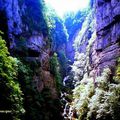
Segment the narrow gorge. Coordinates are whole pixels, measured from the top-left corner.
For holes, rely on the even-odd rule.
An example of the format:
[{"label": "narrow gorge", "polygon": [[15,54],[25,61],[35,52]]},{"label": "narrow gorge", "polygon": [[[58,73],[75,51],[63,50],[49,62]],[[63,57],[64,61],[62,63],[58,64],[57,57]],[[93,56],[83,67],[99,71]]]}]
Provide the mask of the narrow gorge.
[{"label": "narrow gorge", "polygon": [[120,120],[120,0],[73,0],[69,1],[57,0],[0,0],[0,120]]}]

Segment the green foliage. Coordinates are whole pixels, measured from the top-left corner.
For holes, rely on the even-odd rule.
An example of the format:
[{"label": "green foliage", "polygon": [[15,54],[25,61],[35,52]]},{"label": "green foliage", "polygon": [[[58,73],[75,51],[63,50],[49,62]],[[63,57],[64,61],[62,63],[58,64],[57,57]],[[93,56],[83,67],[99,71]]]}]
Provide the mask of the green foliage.
[{"label": "green foliage", "polygon": [[94,86],[92,82],[86,84],[82,83],[80,85],[76,86],[74,90],[73,91],[74,102],[73,105],[74,103],[74,108],[78,111],[79,115],[79,120],[87,119],[86,118],[86,117],[88,110],[88,105],[91,97],[94,93]]},{"label": "green foliage", "polygon": [[72,66],[72,71],[74,76],[74,80],[77,82],[78,80],[78,82],[82,79],[85,69],[86,61],[86,57],[84,53],[75,52],[75,60],[73,65]]},{"label": "green foliage", "polygon": [[63,22],[63,20],[58,17],[55,11],[51,6],[46,4],[47,5],[44,5],[43,13],[45,17],[46,22],[48,27],[49,38],[51,41],[51,48],[53,51],[57,51],[58,47],[61,45],[65,44],[67,41],[68,37],[67,30]]},{"label": "green foliage", "polygon": [[81,12],[82,11],[78,11],[76,14],[72,12],[71,13],[67,13],[65,16],[65,23],[64,23],[66,27],[67,31],[69,35],[69,40],[72,40],[70,39],[74,37],[74,33],[75,33],[79,30],[77,29],[81,29],[81,26],[84,21],[85,18],[89,11],[90,11],[89,8],[88,9]]},{"label": "green foliage", "polygon": [[36,87],[37,84],[38,86],[38,83],[34,83],[34,79],[33,76],[39,73],[36,73],[36,69],[39,67],[40,67],[38,63],[30,62],[26,62],[25,60],[21,59],[18,64],[19,66],[18,72],[19,72],[18,76],[20,81],[22,90],[23,90],[24,96],[24,107],[26,111],[25,118],[23,119],[28,120],[40,120],[59,119],[60,115],[60,104],[59,100],[55,99],[52,98],[51,90],[48,88],[43,88],[43,89],[40,93]]},{"label": "green foliage", "polygon": [[84,22],[82,24],[81,28],[78,32],[75,38],[73,46],[74,46],[75,51],[75,55],[74,59],[75,58],[74,62],[72,66],[72,71],[74,75],[74,78],[75,82],[79,82],[83,77],[86,72],[89,76],[89,74],[91,67],[90,63],[92,62],[91,59],[92,55],[91,57],[91,49],[95,40],[96,40],[96,35],[95,24],[95,20],[93,14],[94,10],[90,10],[89,12],[90,13],[85,15],[88,15],[84,18]]},{"label": "green foliage", "polygon": [[33,79],[33,76],[34,72],[31,67],[30,64],[22,60],[20,60],[18,64],[19,65],[18,74],[19,72],[18,77],[20,81],[20,82],[24,95],[24,107],[26,111],[26,115],[25,113],[26,118],[24,119],[38,120],[36,119],[41,118],[41,113],[39,112],[41,107],[41,101],[43,101],[43,99],[40,93],[35,89],[34,88],[33,81],[32,83]]},{"label": "green foliage", "polygon": [[84,21],[81,26],[81,28],[77,34],[76,36],[77,36],[74,41],[74,45],[73,43],[75,50],[78,50],[79,48],[79,46],[83,45],[83,43],[84,45],[87,40],[88,42],[91,37],[92,32],[93,34],[95,23],[94,25],[95,22],[93,16],[92,17],[93,12],[91,11],[90,10],[88,15],[87,13],[87,15],[84,19]]},{"label": "green foliage", "polygon": [[25,111],[23,108],[23,94],[21,90],[20,86],[17,80],[17,72],[18,68],[17,64],[18,60],[17,59],[10,56],[4,40],[3,41],[0,35],[0,93],[1,91],[0,100],[0,109],[3,110],[10,110],[11,112],[11,119],[16,120],[18,120],[20,117]]},{"label": "green foliage", "polygon": [[114,77],[114,81],[118,83],[120,83],[120,56],[117,61],[116,71],[116,75]]},{"label": "green foliage", "polygon": [[119,102],[120,96],[120,84],[114,84],[109,82],[110,76],[109,76],[111,73],[109,69],[106,69],[102,74],[102,76],[97,78],[96,83],[97,81],[98,86],[95,90],[95,94],[92,97],[89,104],[89,109],[90,109],[87,116],[89,118],[87,119],[92,119],[93,115],[94,117],[95,115],[96,119],[103,119],[118,120],[120,116],[119,117],[120,107],[120,100]]},{"label": "green foliage", "polygon": [[66,56],[65,51],[62,51],[62,50],[58,52],[58,58],[60,66],[60,72],[62,76],[62,78],[66,77],[68,65],[68,58]]},{"label": "green foliage", "polygon": [[44,12],[45,19],[47,23],[48,28],[50,29],[55,28],[55,17],[57,16],[55,12],[51,7],[51,6],[45,4],[44,7],[43,12],[44,10],[43,14]]},{"label": "green foliage", "polygon": [[51,73],[55,76],[56,84],[58,91],[60,91],[61,87],[60,89],[62,82],[62,81],[59,69],[59,63],[57,58],[57,54],[55,52],[54,55],[51,57],[50,62],[50,69]]},{"label": "green foliage", "polygon": [[[93,80],[93,78],[88,78],[90,77],[85,78],[84,77],[80,83],[80,85],[76,86],[73,92],[74,100],[74,106],[77,111],[78,111],[79,117],[78,119],[81,120],[94,120],[92,119],[97,120],[119,120],[120,116],[119,114],[120,112],[120,84],[110,83],[111,79],[110,77],[111,73],[110,69],[106,68],[103,72],[102,75],[96,78],[96,87],[94,87]],[[88,79],[87,81],[85,80]]]}]

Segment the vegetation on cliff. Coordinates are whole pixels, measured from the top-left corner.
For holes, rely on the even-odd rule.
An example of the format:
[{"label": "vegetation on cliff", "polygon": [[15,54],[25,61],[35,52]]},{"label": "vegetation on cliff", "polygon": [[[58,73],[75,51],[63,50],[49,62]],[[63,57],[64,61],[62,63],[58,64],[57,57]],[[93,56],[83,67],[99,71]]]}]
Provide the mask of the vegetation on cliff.
[{"label": "vegetation on cliff", "polygon": [[[119,120],[120,116],[120,56],[120,44],[119,40],[120,32],[116,32],[120,25],[118,17],[119,17],[119,3],[112,1],[101,0],[103,1],[97,0],[94,4],[94,0],[91,0],[91,10],[90,6],[82,11],[77,11],[77,13],[72,12],[65,14],[64,18],[60,18],[52,7],[46,4],[44,0],[16,0],[6,1],[0,1],[0,16],[2,15],[1,21],[6,25],[0,25],[5,34],[0,31],[0,120],[61,120],[65,119],[85,120]],[[100,13],[104,9],[105,13]],[[112,12],[112,17],[108,14]],[[5,39],[3,41],[2,35]]]},{"label": "vegetation on cliff", "polygon": [[[0,110],[4,112],[2,113],[4,114],[0,115],[1,120],[2,118],[3,120],[5,116],[7,118],[5,119],[17,120],[21,118],[20,116],[25,112],[24,108],[23,107],[23,93],[20,87],[20,85],[17,78],[18,72],[18,60],[15,58],[11,57],[6,46],[6,44],[5,39],[4,41],[0,35],[0,93],[1,91],[0,98]],[[9,114],[5,115],[7,111],[9,112],[7,113]]]},{"label": "vegetation on cliff", "polygon": [[73,101],[74,106],[78,113],[78,119],[80,120],[84,119],[93,120],[93,119],[98,120],[104,120],[102,119],[108,120],[106,119],[113,120],[118,120],[120,116],[119,117],[120,107],[120,100],[119,102],[120,96],[120,84],[117,83],[111,82],[111,77],[110,79],[111,72],[109,68],[108,68],[104,70],[101,76],[98,76],[95,81],[95,85],[94,87],[94,82],[93,78],[88,77],[84,77],[80,82],[79,85],[77,85],[73,91],[74,99],[74,103]]},{"label": "vegetation on cliff", "polygon": [[57,55],[55,52],[54,55],[51,57],[50,62],[50,70],[51,72],[55,77],[56,84],[58,92],[62,91],[61,90],[62,83],[62,79],[60,74],[60,70],[59,66],[60,68],[58,60]]},{"label": "vegetation on cliff", "polygon": [[24,94],[24,108],[26,111],[25,116],[22,118],[26,120],[28,119],[35,120],[47,120],[52,119],[50,120],[57,118],[61,118],[60,112],[61,110],[61,108],[60,103],[58,98],[54,99],[52,96],[50,88],[45,87],[40,93],[36,87],[36,84],[34,79],[33,78],[34,74],[38,74],[34,72],[36,71],[36,69],[40,67],[39,64],[32,62],[27,62],[23,59],[21,59],[18,64],[19,67],[18,72],[18,78],[21,85],[22,90]]}]

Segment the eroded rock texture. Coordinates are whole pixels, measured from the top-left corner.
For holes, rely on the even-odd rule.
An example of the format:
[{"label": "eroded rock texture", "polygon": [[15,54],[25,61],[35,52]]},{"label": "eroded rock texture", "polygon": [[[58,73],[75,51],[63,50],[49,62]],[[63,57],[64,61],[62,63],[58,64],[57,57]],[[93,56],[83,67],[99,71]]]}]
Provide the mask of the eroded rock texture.
[{"label": "eroded rock texture", "polygon": [[[96,48],[95,48],[97,55],[99,58],[98,65],[100,69],[109,66],[113,68],[115,68],[114,67],[116,63],[116,59],[120,56],[120,30],[119,32],[120,26],[120,2],[117,0],[97,0],[96,3],[96,21],[97,27],[96,25],[97,38],[95,44],[96,44]],[[93,56],[93,63],[96,64],[96,62],[94,62],[94,54]]]},{"label": "eroded rock texture", "polygon": [[6,40],[10,51],[12,56],[18,56],[28,62],[35,62],[40,65],[39,66],[35,71],[35,75],[33,76],[33,80],[36,85],[35,85],[39,92],[40,91],[44,89],[42,88],[48,87],[51,91],[53,93],[53,97],[57,97],[55,81],[53,76],[51,75],[50,70],[49,62],[50,54],[50,48],[47,42],[48,42],[48,39],[47,26],[42,13],[42,9],[41,4],[39,0],[33,1],[35,0],[1,0],[0,3],[0,18],[1,16],[0,25],[0,30],[1,30],[5,33],[6,33],[7,38]]},{"label": "eroded rock texture", "polygon": [[[119,32],[120,26],[120,2],[117,0],[96,0],[94,4],[93,5],[93,9],[89,13],[85,19],[82,25],[82,28],[79,30],[78,31],[75,37],[74,43],[75,53],[76,54],[73,66],[77,66],[78,70],[82,70],[83,74],[80,75],[83,76],[86,73],[95,77],[95,76],[99,76],[102,73],[103,69],[109,67],[113,71],[113,75],[114,73],[115,68],[118,57],[120,57],[120,30]],[[83,54],[84,54],[85,58],[84,60],[85,64],[83,67],[84,69],[81,68],[76,65],[76,62],[80,62],[81,65],[83,61],[79,58],[79,57],[78,53]],[[78,71],[79,73],[80,74],[80,71]]]}]

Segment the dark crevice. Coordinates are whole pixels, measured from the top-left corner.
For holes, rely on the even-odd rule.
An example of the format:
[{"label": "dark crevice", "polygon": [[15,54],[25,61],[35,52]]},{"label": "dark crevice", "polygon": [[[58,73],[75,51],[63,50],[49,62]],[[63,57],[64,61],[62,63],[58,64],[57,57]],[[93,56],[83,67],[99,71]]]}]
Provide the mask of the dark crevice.
[{"label": "dark crevice", "polygon": [[105,3],[104,0],[101,0],[96,3],[98,4],[96,5],[101,6]]},{"label": "dark crevice", "polygon": [[111,0],[103,0],[106,2],[111,2]]},{"label": "dark crevice", "polygon": [[28,49],[28,56],[31,57],[39,57],[40,54],[41,53],[35,50]]},{"label": "dark crevice", "polygon": [[114,19],[110,24],[106,26],[102,29],[100,29],[97,33],[103,30],[103,31],[106,30],[110,29],[114,24],[119,23],[120,23],[120,15],[116,15],[113,19]]},{"label": "dark crevice", "polygon": [[1,35],[3,39],[5,39],[7,43],[7,44],[8,49],[10,45],[9,42],[8,40],[7,42],[8,38],[8,27],[7,23],[8,25],[7,20],[6,12],[3,10],[4,11],[0,11],[0,31],[1,31],[5,34]]}]

